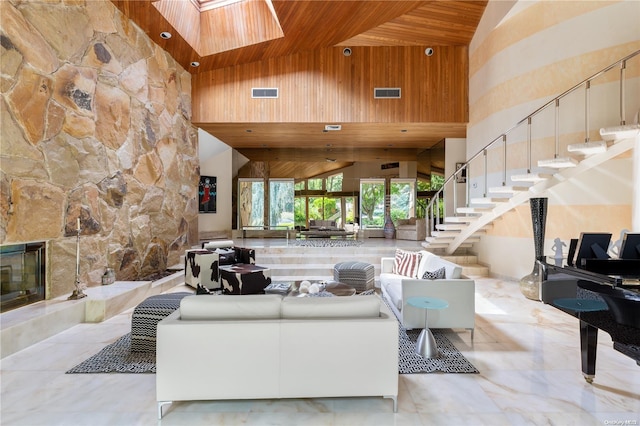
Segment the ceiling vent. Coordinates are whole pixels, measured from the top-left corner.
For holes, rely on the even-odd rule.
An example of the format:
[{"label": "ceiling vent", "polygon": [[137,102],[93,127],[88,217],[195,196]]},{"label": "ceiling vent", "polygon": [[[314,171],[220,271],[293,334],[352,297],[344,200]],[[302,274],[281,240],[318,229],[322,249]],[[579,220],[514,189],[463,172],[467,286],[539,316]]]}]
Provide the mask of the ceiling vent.
[{"label": "ceiling vent", "polygon": [[340,131],[341,129],[341,125],[325,125],[325,131]]},{"label": "ceiling vent", "polygon": [[397,99],[401,98],[401,89],[399,88],[374,88],[374,98],[390,98]]},{"label": "ceiling vent", "polygon": [[252,88],[252,98],[278,98],[278,88]]}]

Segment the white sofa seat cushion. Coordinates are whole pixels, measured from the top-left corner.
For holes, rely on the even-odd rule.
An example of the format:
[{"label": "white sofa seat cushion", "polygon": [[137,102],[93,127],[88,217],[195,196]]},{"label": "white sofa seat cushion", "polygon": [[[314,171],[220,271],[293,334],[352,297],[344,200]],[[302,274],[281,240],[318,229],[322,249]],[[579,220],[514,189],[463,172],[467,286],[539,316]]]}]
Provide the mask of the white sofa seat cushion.
[{"label": "white sofa seat cushion", "polygon": [[365,318],[378,317],[380,312],[380,300],[378,296],[374,295],[366,296],[353,296],[318,298],[298,297],[286,297],[282,300],[281,309],[283,319],[302,319],[351,318]]},{"label": "white sofa seat cushion", "polygon": [[180,318],[183,320],[215,320],[264,319],[280,319],[282,295],[225,295],[221,296],[207,295],[197,295],[184,297],[181,301],[180,306]]}]

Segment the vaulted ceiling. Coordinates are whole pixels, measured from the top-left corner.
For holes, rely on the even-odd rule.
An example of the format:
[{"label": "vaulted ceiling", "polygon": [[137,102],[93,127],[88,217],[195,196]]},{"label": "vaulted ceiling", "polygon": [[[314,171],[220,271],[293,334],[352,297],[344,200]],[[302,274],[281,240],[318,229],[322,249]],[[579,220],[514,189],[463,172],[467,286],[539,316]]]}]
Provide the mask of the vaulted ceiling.
[{"label": "vaulted ceiling", "polygon": [[[338,47],[382,49],[396,47],[438,48],[469,45],[486,5],[486,0],[457,1],[329,0],[266,0],[224,1],[181,0],[112,0],[115,5],[147,33],[151,39],[167,51],[186,69],[196,76],[205,76],[223,69],[238,69],[256,63],[270,64],[283,58]],[[261,119],[253,122],[211,119],[194,123],[255,161],[287,162],[318,161],[324,163],[302,174],[321,172],[346,165],[353,161],[363,161],[383,158],[403,160],[415,156],[445,138],[466,137],[466,120],[434,122],[372,122],[353,123],[336,121],[328,124],[342,124],[344,132],[320,132],[316,127],[325,123],[272,121]],[[161,32],[169,32],[173,37],[166,39],[161,37]],[[331,164],[325,160],[338,157],[340,161]],[[277,167],[272,163],[271,174],[278,174]],[[199,89],[197,82],[194,86],[194,99]],[[407,134],[401,138],[396,137],[401,130]],[[465,90],[465,98],[456,101],[467,103]],[[304,148],[300,146],[300,139],[305,141]]]}]

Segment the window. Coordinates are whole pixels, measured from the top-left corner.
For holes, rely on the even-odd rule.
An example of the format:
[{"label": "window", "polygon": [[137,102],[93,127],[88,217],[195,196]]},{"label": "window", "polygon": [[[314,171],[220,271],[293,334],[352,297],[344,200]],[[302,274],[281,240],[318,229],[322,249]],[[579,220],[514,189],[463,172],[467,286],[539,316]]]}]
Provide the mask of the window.
[{"label": "window", "polygon": [[314,178],[316,179],[309,179],[307,182],[307,186],[309,190],[322,190],[323,188],[323,179],[319,178]]},{"label": "window", "polygon": [[338,192],[342,191],[343,175],[344,174],[340,173],[327,177],[326,180],[326,188],[327,192]]},{"label": "window", "polygon": [[273,179],[269,181],[269,208],[270,212],[269,219],[269,224],[271,228],[280,228],[285,227],[292,230],[294,226],[294,183],[293,179]]},{"label": "window", "polygon": [[309,197],[308,212],[308,219],[313,220],[323,220],[323,197]]},{"label": "window", "polygon": [[392,220],[407,219],[415,216],[416,183],[414,179],[391,179],[390,184],[390,208]]},{"label": "window", "polygon": [[239,218],[239,228],[242,229],[248,227],[264,227],[264,182],[259,179],[240,179],[238,183],[238,194],[239,206],[238,210]]},{"label": "window", "polygon": [[344,202],[345,218],[346,223],[355,223],[356,212],[355,197],[343,197]]},{"label": "window", "polygon": [[294,202],[294,226],[302,228],[306,228],[307,224],[307,197],[295,197]]},{"label": "window", "polygon": [[384,209],[385,187],[385,179],[362,179],[360,182],[360,206],[361,226],[363,229],[370,228],[382,228],[384,223]]},{"label": "window", "polygon": [[307,181],[303,180],[296,183],[295,182],[294,189],[297,191],[304,190],[306,187],[306,182]]}]

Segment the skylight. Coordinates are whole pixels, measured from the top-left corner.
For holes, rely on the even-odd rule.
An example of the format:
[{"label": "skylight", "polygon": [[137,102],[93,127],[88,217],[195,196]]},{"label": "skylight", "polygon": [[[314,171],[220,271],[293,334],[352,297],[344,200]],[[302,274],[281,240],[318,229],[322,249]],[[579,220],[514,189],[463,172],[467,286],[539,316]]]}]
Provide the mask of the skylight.
[{"label": "skylight", "polygon": [[280,38],[284,35],[272,4],[270,0],[193,0],[187,1],[165,0],[155,0],[152,4],[195,51],[201,57],[252,45]]},{"label": "skylight", "polygon": [[210,10],[221,7],[244,1],[245,0],[191,0],[201,13]]}]

